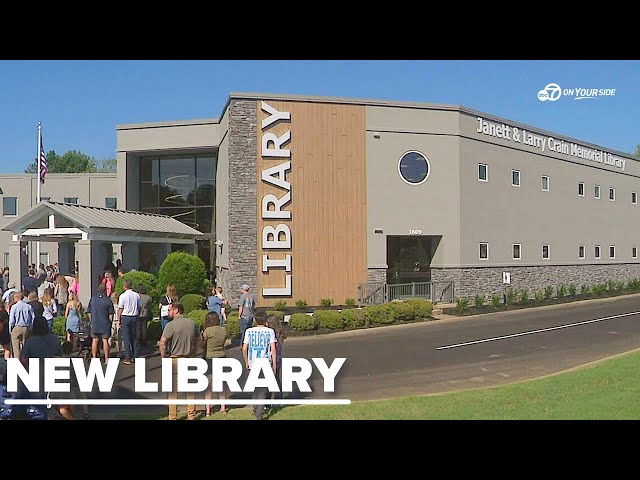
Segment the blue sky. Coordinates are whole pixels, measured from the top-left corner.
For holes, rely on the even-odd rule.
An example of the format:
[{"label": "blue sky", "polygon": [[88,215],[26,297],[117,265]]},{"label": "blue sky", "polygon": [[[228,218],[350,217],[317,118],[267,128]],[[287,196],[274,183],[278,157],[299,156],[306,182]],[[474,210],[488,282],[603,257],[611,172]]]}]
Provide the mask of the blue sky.
[{"label": "blue sky", "polygon": [[[0,61],[0,173],[21,173],[35,157],[37,146],[37,123],[42,122],[45,149],[61,154],[68,150],[76,149],[99,160],[116,156],[116,124],[218,117],[230,91],[301,94],[454,104],[458,104],[624,152],[632,152],[640,142],[636,113],[640,110],[640,61],[498,61],[466,60],[444,61],[298,60],[150,61],[42,61]],[[616,88],[615,96],[595,99],[577,100],[564,96],[555,102],[540,102],[536,94],[550,82],[565,88]]]}]

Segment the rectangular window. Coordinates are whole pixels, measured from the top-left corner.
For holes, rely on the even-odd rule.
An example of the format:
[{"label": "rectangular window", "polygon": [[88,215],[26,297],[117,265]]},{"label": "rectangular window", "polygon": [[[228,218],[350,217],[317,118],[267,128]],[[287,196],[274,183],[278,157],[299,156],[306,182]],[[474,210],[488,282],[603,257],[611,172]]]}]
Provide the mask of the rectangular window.
[{"label": "rectangular window", "polygon": [[46,266],[50,265],[49,260],[49,253],[45,252],[41,252],[39,261]]},{"label": "rectangular window", "polygon": [[580,196],[584,196],[584,184],[583,182],[579,182],[578,185],[578,195]]},{"label": "rectangular window", "polygon": [[105,208],[113,209],[117,209],[117,198],[116,198],[109,197],[105,198]]},{"label": "rectangular window", "polygon": [[541,179],[541,185],[542,191],[549,191],[549,177],[547,176],[542,176]]},{"label": "rectangular window", "polygon": [[512,245],[513,255],[513,259],[516,260],[520,260],[521,258],[521,244],[514,244]]},{"label": "rectangular window", "polygon": [[478,180],[487,182],[488,180],[488,168],[486,164],[479,163],[478,166]]},{"label": "rectangular window", "polygon": [[520,171],[516,170],[512,170],[512,186],[520,187]]},{"label": "rectangular window", "polygon": [[545,259],[549,259],[550,257],[550,249],[549,245],[542,245],[542,258]]},{"label": "rectangular window", "polygon": [[585,259],[585,247],[584,245],[580,245],[579,248],[579,259]]},{"label": "rectangular window", "polygon": [[611,259],[615,259],[615,246],[610,246],[609,249],[609,256]]},{"label": "rectangular window", "polygon": [[17,216],[17,197],[3,197],[3,216]]},{"label": "rectangular window", "polygon": [[77,204],[78,202],[78,198],[76,197],[65,197],[64,199],[64,203]]},{"label": "rectangular window", "polygon": [[636,192],[632,192],[632,204],[637,204],[637,194]]},{"label": "rectangular window", "polygon": [[599,199],[600,199],[600,185],[595,185],[594,190],[594,198]]},{"label": "rectangular window", "polygon": [[632,258],[637,258],[637,247],[632,247]]},{"label": "rectangular window", "polygon": [[488,243],[480,243],[479,246],[479,259],[482,260],[487,260],[488,258]]},{"label": "rectangular window", "polygon": [[615,201],[615,188],[610,188],[609,191],[609,197],[610,201]]},{"label": "rectangular window", "polygon": [[596,245],[594,251],[594,255],[595,259],[600,259],[601,257],[601,247],[598,245]]}]

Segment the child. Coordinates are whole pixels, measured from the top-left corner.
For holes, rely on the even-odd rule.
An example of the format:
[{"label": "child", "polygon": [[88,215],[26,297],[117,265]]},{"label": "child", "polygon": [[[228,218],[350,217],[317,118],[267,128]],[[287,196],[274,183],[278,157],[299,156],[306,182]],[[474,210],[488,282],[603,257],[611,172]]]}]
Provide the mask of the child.
[{"label": "child", "polygon": [[228,304],[227,300],[224,297],[222,293],[223,291],[222,287],[217,287],[215,293],[215,294],[218,298],[222,300],[221,311],[221,318],[222,320],[221,325],[223,326],[226,324],[227,320],[226,311],[226,307]]}]

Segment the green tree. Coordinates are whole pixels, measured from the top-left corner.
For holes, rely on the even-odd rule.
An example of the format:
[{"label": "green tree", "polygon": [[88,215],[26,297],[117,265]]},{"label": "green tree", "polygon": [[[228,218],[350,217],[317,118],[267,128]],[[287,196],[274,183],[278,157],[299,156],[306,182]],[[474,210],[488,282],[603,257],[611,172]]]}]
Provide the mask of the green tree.
[{"label": "green tree", "polygon": [[[47,155],[47,167],[49,173],[92,173],[97,172],[97,161],[92,157],[75,150],[68,151],[61,156],[57,155],[52,149]],[[25,173],[37,173],[38,166],[35,160],[25,171]]]},{"label": "green tree", "polygon": [[115,158],[107,158],[102,160],[100,167],[98,171],[102,173],[117,173],[117,159]]},{"label": "green tree", "polygon": [[634,154],[633,154],[635,157],[640,159],[640,145],[638,145]]},{"label": "green tree", "polygon": [[[52,165],[57,165],[59,156],[52,150],[47,153],[47,161],[48,171],[51,172]],[[38,165],[36,159],[25,169],[25,173],[38,173]]]}]

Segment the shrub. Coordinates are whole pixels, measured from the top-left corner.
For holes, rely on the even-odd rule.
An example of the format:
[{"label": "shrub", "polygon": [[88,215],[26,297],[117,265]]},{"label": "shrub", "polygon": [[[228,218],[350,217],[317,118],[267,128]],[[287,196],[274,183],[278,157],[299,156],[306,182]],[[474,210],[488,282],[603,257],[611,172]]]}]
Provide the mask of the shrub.
[{"label": "shrub", "polygon": [[148,322],[147,327],[147,338],[146,336],[148,342],[156,343],[161,337],[162,331],[162,326],[160,320],[153,320]]},{"label": "shrub", "polygon": [[572,283],[573,284],[570,284],[568,288],[569,294],[571,297],[575,297],[577,293],[577,289],[576,285]]},{"label": "shrub", "polygon": [[620,282],[615,282],[615,289],[618,291],[624,290],[625,284],[625,282],[623,281],[618,281]]},{"label": "shrub", "polygon": [[611,279],[607,281],[607,290],[609,291],[613,291],[615,288],[615,282]]},{"label": "shrub", "polygon": [[381,305],[371,305],[364,308],[365,317],[368,321],[370,325],[393,324],[395,319],[393,312],[389,304],[385,304]]},{"label": "shrub", "polygon": [[507,291],[507,304],[515,304],[517,300],[518,296],[516,290],[510,287]]},{"label": "shrub", "polygon": [[287,305],[286,301],[282,300],[278,300],[275,304],[274,306],[274,310],[279,311],[283,311],[286,309]]},{"label": "shrub", "polygon": [[526,289],[521,290],[519,297],[519,300],[521,304],[526,304],[528,303],[530,299],[529,297],[529,293],[528,289],[524,288]]},{"label": "shrub", "polygon": [[583,295],[590,295],[591,292],[589,286],[585,284],[582,284],[580,294]]},{"label": "shrub", "polygon": [[281,322],[285,321],[284,320],[284,317],[285,315],[283,311],[275,310],[268,310],[270,311],[266,311],[266,315],[273,315]]},{"label": "shrub", "polygon": [[293,330],[302,331],[306,331],[315,330],[317,327],[317,319],[312,316],[302,313],[293,313],[290,319],[290,325]]},{"label": "shrub", "polygon": [[560,284],[557,288],[556,290],[557,298],[560,299],[566,296],[567,290],[565,285],[564,284]]},{"label": "shrub", "polygon": [[545,300],[548,300],[552,298],[553,296],[553,287],[551,286],[547,286],[544,290],[544,296]]},{"label": "shrub", "polygon": [[[66,318],[63,316],[57,316],[59,317],[54,317],[52,330],[54,330],[51,332],[60,337],[65,337],[66,335]],[[4,328],[8,328],[8,325],[7,327]]]},{"label": "shrub", "polygon": [[140,285],[144,285],[149,296],[154,300],[158,298],[159,294],[157,290],[157,279],[153,274],[140,271],[129,271],[124,276],[118,278],[115,285],[115,291],[118,296],[124,291],[124,280],[130,280],[132,283],[132,288],[137,291]]},{"label": "shrub", "polygon": [[160,289],[164,290],[169,283],[175,286],[177,295],[181,296],[192,293],[201,295],[205,293],[204,290],[207,283],[205,266],[202,260],[197,256],[189,254],[185,252],[178,251],[168,255],[163,262],[159,270],[158,277],[158,284]]},{"label": "shrub", "polygon": [[541,302],[544,298],[544,292],[540,290],[536,290],[534,294],[535,301],[537,302]]},{"label": "shrub", "polygon": [[240,328],[239,318],[236,311],[236,315],[227,315],[227,319],[226,328],[228,334],[232,339],[240,336],[241,332],[241,326]]},{"label": "shrub", "polygon": [[191,311],[198,309],[202,309],[205,305],[205,300],[203,296],[196,294],[185,294],[180,300],[184,307],[184,314],[188,316]]},{"label": "shrub", "polygon": [[356,306],[357,304],[356,300],[355,299],[350,297],[345,300],[345,306],[351,307],[352,308]]},{"label": "shrub", "polygon": [[600,295],[606,292],[607,288],[607,284],[605,283],[601,283],[594,285],[592,288],[593,293],[596,295]]},{"label": "shrub", "polygon": [[483,295],[477,294],[476,294],[474,299],[474,303],[476,307],[483,307],[485,303],[485,298]]},{"label": "shrub", "polygon": [[500,295],[493,295],[491,298],[492,305],[496,308],[500,306],[502,299]]},{"label": "shrub", "polygon": [[388,304],[390,310],[395,320],[403,322],[413,320],[415,317],[415,311],[413,306],[403,301],[393,301]]},{"label": "shrub", "polygon": [[329,307],[333,304],[333,300],[328,298],[325,298],[320,300],[320,306],[323,307]]},{"label": "shrub", "polygon": [[340,312],[345,327],[352,329],[364,327],[366,323],[365,314],[363,309],[345,309]]},{"label": "shrub", "polygon": [[415,319],[429,318],[433,310],[433,303],[429,300],[415,298],[417,299],[411,299],[405,300],[405,303],[409,305],[413,308],[414,314]]},{"label": "shrub", "polygon": [[456,307],[458,312],[462,314],[463,313],[468,309],[469,300],[466,298],[457,298],[456,301],[457,306]]},{"label": "shrub", "polygon": [[344,321],[339,312],[335,310],[316,310],[313,315],[313,318],[315,318],[319,328],[332,330],[336,330],[341,329],[344,325]]},{"label": "shrub", "polygon": [[636,278],[634,278],[628,280],[627,287],[632,290],[638,290],[640,287],[640,280]]},{"label": "shrub", "polygon": [[203,329],[205,318],[209,310],[201,309],[194,309],[189,312],[186,316],[194,321],[198,327],[201,332]]},{"label": "shrub", "polygon": [[296,307],[302,309],[307,308],[308,306],[307,302],[304,300],[297,300],[295,303]]}]

